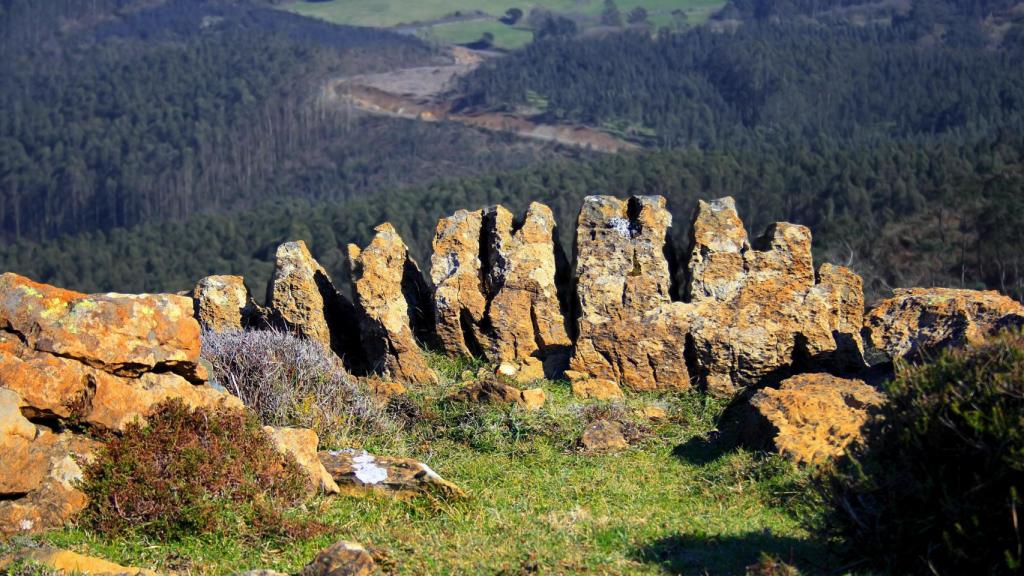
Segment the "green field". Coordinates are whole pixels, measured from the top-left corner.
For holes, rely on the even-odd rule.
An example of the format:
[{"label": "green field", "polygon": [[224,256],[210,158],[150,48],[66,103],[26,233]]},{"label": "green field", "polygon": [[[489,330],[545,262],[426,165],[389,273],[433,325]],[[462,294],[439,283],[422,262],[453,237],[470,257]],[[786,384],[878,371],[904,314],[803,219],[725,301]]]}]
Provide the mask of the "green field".
[{"label": "green field", "polygon": [[[805,523],[814,501],[808,500],[807,475],[780,458],[734,448],[720,453],[699,440],[715,426],[724,403],[695,393],[635,394],[615,403],[577,400],[565,382],[544,381],[532,383],[545,389],[549,399],[542,409],[529,413],[517,407],[451,405],[439,400],[456,388],[454,377],[464,366],[442,358],[433,359],[445,383],[417,390],[411,395],[424,419],[394,438],[364,438],[358,443],[373,450],[409,455],[422,460],[469,493],[464,501],[440,501],[425,497],[403,500],[380,496],[323,498],[306,506],[309,513],[330,526],[330,533],[307,540],[253,539],[232,533],[164,541],[129,535],[114,538],[74,527],[45,537],[54,544],[131,565],[192,574],[229,574],[266,567],[294,574],[321,549],[341,538],[360,542],[384,558],[386,574],[742,574],[765,553],[795,566],[806,574],[820,573],[837,559]],[[595,455],[582,453],[575,443],[586,424],[594,417],[629,418],[639,429],[630,449],[619,454]],[[665,409],[668,419],[654,422],[636,414],[640,408],[654,405]]]},{"label": "green field", "polygon": [[[461,12],[465,14],[478,10],[492,16],[492,20],[482,19],[426,25],[418,31],[422,36],[448,43],[463,43],[477,40],[487,31],[495,36],[495,45],[504,48],[515,48],[531,41],[532,34],[522,21],[516,28],[504,25],[496,20],[508,9],[514,7],[521,9],[526,15],[533,7],[541,7],[561,13],[580,15],[595,21],[603,6],[602,0],[549,0],[541,2],[519,3],[509,0],[420,0],[416,2],[404,2],[397,0],[334,0],[326,2],[309,2],[301,1],[286,5],[286,10],[340,24],[379,27],[390,27],[418,22],[429,23]],[[721,0],[619,0],[617,4],[624,15],[639,5],[647,9],[650,23],[656,27],[672,24],[671,12],[680,8],[687,13],[690,24],[700,24],[725,2]]]}]

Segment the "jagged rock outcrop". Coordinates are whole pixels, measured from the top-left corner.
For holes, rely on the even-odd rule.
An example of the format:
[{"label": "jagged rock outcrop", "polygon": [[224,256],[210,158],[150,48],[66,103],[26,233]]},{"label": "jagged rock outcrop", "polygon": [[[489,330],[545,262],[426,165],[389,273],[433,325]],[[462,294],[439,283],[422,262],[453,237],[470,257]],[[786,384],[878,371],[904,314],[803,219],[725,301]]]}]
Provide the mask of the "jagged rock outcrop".
[{"label": "jagged rock outcrop", "polygon": [[241,407],[237,398],[206,385],[206,373],[199,361],[199,325],[192,316],[192,299],[171,295],[86,295],[41,284],[13,274],[0,275],[0,386],[17,392],[24,401],[24,411],[33,417],[70,419],[101,428],[119,430],[135,418],[145,416],[156,403],[175,396],[191,406],[211,406],[222,403]]},{"label": "jagged rock outcrop", "polygon": [[731,394],[741,387],[754,385],[778,371],[787,369],[795,361],[840,363],[851,366],[863,365],[859,328],[863,299],[860,278],[847,269],[831,265],[823,266],[816,277],[811,252],[811,233],[806,227],[785,223],[772,224],[762,237],[751,243],[730,197],[710,202],[700,202],[694,219],[686,295],[694,308],[689,330],[694,350],[694,359],[709,390],[722,394]]},{"label": "jagged rock outcrop", "polygon": [[555,374],[564,369],[571,346],[558,294],[559,256],[554,243],[555,221],[550,208],[538,203],[532,203],[518,227],[511,212],[501,206],[473,212],[461,211],[439,222],[434,241],[431,276],[434,283],[438,336],[443,347],[448,353],[481,355],[496,363],[510,363],[522,368],[536,359],[545,360],[548,374]]},{"label": "jagged rock outcrop", "polygon": [[69,433],[56,433],[43,426],[36,426],[22,415],[23,401],[17,393],[0,387],[0,536],[36,533],[62,526],[66,521],[85,508],[88,499],[75,485],[83,477],[80,465],[89,461],[99,444],[87,438]]},{"label": "jagged rock outcrop", "polygon": [[894,296],[881,302],[868,313],[864,323],[866,338],[873,349],[881,352],[886,360],[903,359],[914,361],[925,360],[937,356],[943,349],[976,344],[1001,330],[1024,327],[1024,306],[1012,299],[993,291],[980,291],[940,288],[895,289]]},{"label": "jagged rock outcrop", "polygon": [[431,279],[434,285],[434,297],[436,320],[436,333],[442,348],[448,355],[483,356],[490,347],[489,337],[484,333],[482,327],[487,309],[487,299],[484,292],[480,248],[483,210],[472,211],[460,210],[451,216],[441,219],[438,223],[433,241],[433,252],[431,260]]},{"label": "jagged rock outcrop", "polygon": [[607,196],[590,196],[585,199],[578,221],[576,248],[576,303],[579,309],[578,334],[573,358],[570,364],[572,370],[615,381],[635,390],[684,389],[691,385],[684,356],[686,335],[690,321],[690,307],[671,298],[672,282],[666,250],[666,234],[673,221],[662,197],[634,197],[627,201]]},{"label": "jagged rock outcrop", "polygon": [[549,359],[549,374],[564,370],[572,343],[568,335],[556,284],[559,266],[554,238],[556,225],[553,213],[547,206],[535,202],[530,204],[521,224],[516,226],[511,212],[499,205],[489,209],[482,215],[486,257],[484,276],[484,287],[489,299],[487,315],[490,324],[492,345],[487,356],[494,362],[511,362],[521,364],[533,358]]},{"label": "jagged rock outcrop", "polygon": [[465,495],[461,488],[444,479],[425,464],[406,458],[376,456],[362,450],[347,449],[334,451],[320,451],[319,457],[324,467],[342,490],[357,493],[368,491],[379,491],[401,496],[407,496],[425,493],[452,498],[457,498]]},{"label": "jagged rock outcrop", "polygon": [[215,332],[236,332],[263,323],[263,312],[253,300],[242,276],[222,275],[215,275],[202,278],[193,289],[192,296],[195,303],[195,315],[200,324],[201,328]]},{"label": "jagged rock outcrop", "polygon": [[394,379],[412,383],[436,382],[437,377],[427,364],[416,337],[425,338],[433,321],[433,299],[416,262],[410,255],[407,247],[391,224],[385,223],[375,228],[376,235],[364,251],[350,244],[348,250],[353,286],[353,294],[360,325],[362,349],[366,356],[366,363],[373,372],[384,374]]},{"label": "jagged rock outcrop", "polygon": [[772,447],[786,457],[800,463],[820,463],[843,454],[848,445],[862,437],[862,429],[871,415],[884,401],[884,396],[873,387],[860,380],[845,379],[825,374],[802,374],[782,381],[778,389],[766,388],[758,391],[750,399],[749,410],[741,431],[743,441],[759,449]]},{"label": "jagged rock outcrop", "polygon": [[328,273],[312,256],[302,240],[283,243],[276,251],[275,271],[268,287],[266,300],[271,309],[275,322],[281,324],[294,334],[318,342],[326,348],[332,350],[345,360],[347,366],[358,365],[360,360],[358,322],[352,304],[337,291]]}]

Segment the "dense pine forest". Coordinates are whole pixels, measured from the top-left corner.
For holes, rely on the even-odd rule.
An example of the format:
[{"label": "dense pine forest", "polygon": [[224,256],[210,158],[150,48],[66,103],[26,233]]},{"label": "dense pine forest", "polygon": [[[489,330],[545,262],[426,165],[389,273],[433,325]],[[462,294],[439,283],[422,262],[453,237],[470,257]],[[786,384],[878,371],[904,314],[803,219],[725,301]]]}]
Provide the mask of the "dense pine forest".
[{"label": "dense pine forest", "polygon": [[[57,6],[13,3],[7,6],[0,108],[0,238],[42,240],[63,234],[121,228],[219,210],[233,210],[282,194],[273,184],[283,173],[302,172],[301,188],[283,194],[339,200],[379,189],[446,175],[520,167],[541,153],[530,147],[502,144],[482,134],[447,126],[418,126],[408,122],[356,118],[321,103],[320,85],[326,78],[428,63],[436,59],[435,51],[416,39],[372,29],[333,26],[270,9],[243,4],[173,0],[151,10],[135,9],[125,0],[110,3],[68,2],[64,13]],[[78,32],[69,23],[99,21]],[[19,34],[34,33],[18,44]]]},{"label": "dense pine forest", "polygon": [[[554,207],[567,249],[580,201],[586,194],[665,194],[681,222],[699,198],[733,195],[754,235],[774,219],[811,225],[820,258],[851,265],[865,277],[872,298],[902,284],[989,287],[1024,296],[1024,73],[1024,18],[1010,1],[956,0],[881,3],[852,0],[735,0],[706,25],[683,31],[625,32],[583,37],[550,34],[467,75],[452,96],[465,109],[526,111],[542,121],[583,123],[605,128],[645,145],[643,152],[600,157],[449,125],[354,115],[321,103],[318,86],[327,77],[438,62],[438,51],[409,36],[316,23],[251,2],[102,2],[33,3],[0,1],[5,31],[0,123],[0,264],[35,278],[84,290],[182,290],[207,273],[240,273],[260,297],[278,242],[304,238],[332,274],[345,281],[344,244],[365,241],[374,223],[392,220],[423,262],[437,218],[455,209],[501,202],[518,209],[535,199]],[[680,223],[672,240],[684,250],[688,232]],[[48,68],[20,64],[51,59]]]}]

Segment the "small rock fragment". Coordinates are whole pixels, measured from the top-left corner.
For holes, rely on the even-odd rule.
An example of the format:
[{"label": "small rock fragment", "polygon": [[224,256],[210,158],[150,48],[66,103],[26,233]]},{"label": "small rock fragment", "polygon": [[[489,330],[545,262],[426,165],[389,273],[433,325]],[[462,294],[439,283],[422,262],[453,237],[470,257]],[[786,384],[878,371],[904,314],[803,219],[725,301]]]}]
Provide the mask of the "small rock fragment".
[{"label": "small rock fragment", "polygon": [[593,379],[580,380],[572,383],[572,392],[577,398],[586,399],[609,400],[623,397],[623,392],[617,383],[611,380],[595,378]]},{"label": "small rock fragment", "polygon": [[445,480],[425,464],[406,458],[376,456],[361,450],[347,449],[334,451],[322,451],[317,455],[327,471],[342,490],[357,494],[369,491],[378,491],[403,496],[426,494],[451,498],[457,498],[465,495],[461,488]]},{"label": "small rock fragment", "polygon": [[376,571],[376,564],[370,553],[360,544],[347,541],[339,541],[319,553],[313,561],[302,569],[299,576],[368,576]]},{"label": "small rock fragment", "polygon": [[597,453],[618,452],[626,449],[630,446],[624,435],[622,426],[619,422],[607,420],[598,420],[589,425],[585,430],[581,439],[581,444],[587,452]]},{"label": "small rock fragment", "polygon": [[153,570],[133,567],[126,567],[99,558],[82,555],[77,553],[48,546],[24,549],[0,560],[0,571],[14,563],[20,561],[29,561],[43,566],[51,570],[66,574],[78,574],[90,576],[158,576]]},{"label": "small rock fragment", "polygon": [[312,494],[321,491],[331,494],[340,492],[339,487],[320,461],[317,450],[319,441],[316,432],[310,429],[300,428],[264,426],[264,429],[274,442],[277,449],[281,454],[291,455],[299,466],[309,479]]},{"label": "small rock fragment", "polygon": [[546,401],[546,395],[543,389],[539,388],[535,388],[522,391],[521,398],[521,405],[528,410],[537,410],[543,407]]}]

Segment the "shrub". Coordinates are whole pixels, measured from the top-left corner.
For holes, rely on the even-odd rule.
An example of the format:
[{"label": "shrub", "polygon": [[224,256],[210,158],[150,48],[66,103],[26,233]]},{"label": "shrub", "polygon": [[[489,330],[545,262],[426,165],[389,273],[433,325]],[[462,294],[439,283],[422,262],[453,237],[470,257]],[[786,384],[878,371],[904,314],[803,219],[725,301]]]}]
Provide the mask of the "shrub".
[{"label": "shrub", "polygon": [[[278,331],[252,331],[220,334],[208,331],[203,334],[203,358],[211,364],[213,380],[241,399],[244,404],[256,412],[264,424],[278,426],[300,426],[315,429],[325,447],[366,447],[394,452],[401,430],[401,425],[388,408],[388,404],[377,400],[368,388],[354,379],[345,372],[340,359],[317,343]],[[365,446],[367,439],[382,445]]]},{"label": "shrub", "polygon": [[890,402],[867,435],[866,444],[853,448],[829,482],[825,495],[833,505],[828,523],[851,545],[856,554],[897,573],[985,574],[1018,573],[1021,569],[1021,506],[1024,493],[1024,336],[1011,333],[977,348],[947,353],[931,365],[902,369],[899,377],[888,387]]},{"label": "shrub", "polygon": [[299,503],[306,495],[308,479],[293,459],[279,453],[255,416],[246,411],[225,408],[192,410],[176,399],[160,404],[145,424],[136,423],[128,426],[123,435],[112,437],[96,459],[84,468],[82,487],[90,502],[82,518],[85,524],[102,533],[117,533],[129,530],[163,538],[198,533],[224,533],[236,528],[262,535],[302,535],[311,532],[312,524],[286,521],[280,512]]}]

